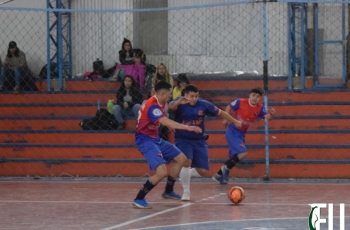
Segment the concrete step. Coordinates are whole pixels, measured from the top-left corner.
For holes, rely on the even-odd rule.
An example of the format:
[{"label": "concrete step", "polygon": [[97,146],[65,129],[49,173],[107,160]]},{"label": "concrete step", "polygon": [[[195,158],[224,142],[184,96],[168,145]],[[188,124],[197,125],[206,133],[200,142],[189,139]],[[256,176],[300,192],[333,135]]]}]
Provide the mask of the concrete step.
[{"label": "concrete step", "polygon": [[[81,130],[79,123],[84,119],[93,117],[93,115],[89,116],[33,116],[31,117],[23,116],[16,117],[12,116],[0,117],[0,130]],[[291,116],[287,117],[281,116],[275,116],[274,119],[269,121],[269,130],[288,130],[311,129],[350,129],[350,124],[348,121],[350,116]],[[222,119],[218,117],[210,117],[206,119],[205,124],[206,130],[225,129],[222,125]],[[128,118],[125,122],[127,130],[135,130],[136,126],[136,122],[132,119]],[[264,129],[265,124],[264,121],[259,121],[252,124],[249,130],[260,129],[258,130]]]},{"label": "concrete step", "polygon": [[[104,131],[52,130],[2,130],[0,133],[0,143],[22,143],[45,144],[135,144],[135,135],[134,131]],[[268,135],[270,144],[345,144],[349,143],[350,134],[350,130],[270,130]],[[209,130],[205,133],[209,134],[208,144],[217,144],[222,145],[227,143],[225,137],[225,130]],[[246,144],[265,144],[265,135],[263,130],[251,130],[246,137]]]}]

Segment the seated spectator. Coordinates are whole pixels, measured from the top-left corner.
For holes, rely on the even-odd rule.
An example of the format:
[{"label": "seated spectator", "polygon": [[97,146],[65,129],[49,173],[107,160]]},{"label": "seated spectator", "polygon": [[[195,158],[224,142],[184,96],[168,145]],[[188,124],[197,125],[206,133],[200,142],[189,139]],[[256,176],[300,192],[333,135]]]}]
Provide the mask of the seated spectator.
[{"label": "seated spectator", "polygon": [[181,73],[180,73],[177,78],[177,85],[178,86],[174,87],[172,96],[173,100],[174,100],[180,96],[182,91],[186,86],[190,84],[189,80],[186,75],[187,74]]},{"label": "seated spectator", "polygon": [[152,94],[155,94],[153,93],[154,89],[154,85],[159,81],[163,80],[169,83],[173,86],[174,86],[174,82],[172,77],[169,73],[166,67],[163,63],[161,63],[157,66],[155,74],[152,80]]},{"label": "seated spectator", "polygon": [[117,64],[117,70],[123,69],[125,76],[127,75],[132,76],[137,83],[140,89],[143,89],[145,85],[145,65],[141,62],[141,58],[137,55],[135,55],[135,59],[134,57],[135,63],[131,65],[121,65]]},{"label": "seated spectator", "polygon": [[121,49],[119,52],[119,58],[120,64],[117,64],[116,69],[115,75],[116,75],[122,79],[123,80],[126,75],[126,71],[125,69],[130,65],[134,64],[134,50],[133,52],[131,41],[125,38],[124,38]]},{"label": "seated spectator", "polygon": [[27,65],[26,57],[24,53],[18,48],[16,42],[12,41],[9,44],[9,45],[3,68],[1,69],[0,80],[0,91],[4,91],[4,84],[6,77],[10,76],[14,77],[15,81],[15,86],[13,90],[14,93],[19,93],[20,89],[20,83],[23,78],[27,76],[32,76],[32,74]]},{"label": "seated spectator", "polygon": [[129,40],[125,38],[124,39],[122,44],[122,48],[119,52],[119,56],[120,64],[125,65],[129,65],[134,64],[134,53],[130,40]]},{"label": "seated spectator", "polygon": [[126,75],[120,87],[117,92],[117,104],[112,107],[113,114],[118,122],[119,124],[118,129],[121,130],[125,128],[125,124],[124,119],[127,116],[134,116],[136,121],[138,117],[138,112],[140,108],[140,106],[142,102],[142,95],[139,89],[138,89],[136,81],[134,80],[132,76]]}]

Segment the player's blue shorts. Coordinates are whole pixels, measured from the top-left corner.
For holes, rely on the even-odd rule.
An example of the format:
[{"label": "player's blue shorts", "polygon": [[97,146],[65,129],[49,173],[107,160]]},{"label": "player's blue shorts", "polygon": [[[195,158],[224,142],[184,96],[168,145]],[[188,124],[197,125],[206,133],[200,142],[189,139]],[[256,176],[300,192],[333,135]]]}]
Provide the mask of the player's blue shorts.
[{"label": "player's blue shorts", "polygon": [[226,139],[230,149],[229,154],[229,156],[230,158],[235,155],[241,153],[247,152],[247,149],[245,143],[245,133],[240,132],[240,131],[229,128],[226,131]]},{"label": "player's blue shorts", "polygon": [[150,167],[151,172],[152,171],[156,170],[157,167],[162,164],[168,164],[177,156],[182,152],[177,148],[177,147],[170,143],[160,138],[151,138],[142,134],[137,134],[136,137],[136,145],[139,150],[144,156]]},{"label": "player's blue shorts", "polygon": [[192,160],[192,167],[198,168],[202,168],[208,170],[209,170],[209,166],[208,147],[205,139],[193,139],[175,138],[176,147],[177,147],[185,154],[187,158]]}]

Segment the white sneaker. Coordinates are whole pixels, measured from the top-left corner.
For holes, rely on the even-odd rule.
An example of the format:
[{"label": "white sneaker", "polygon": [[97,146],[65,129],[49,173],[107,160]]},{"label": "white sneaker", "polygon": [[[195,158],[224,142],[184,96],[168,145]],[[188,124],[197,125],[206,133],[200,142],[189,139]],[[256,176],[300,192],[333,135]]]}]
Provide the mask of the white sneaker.
[{"label": "white sneaker", "polygon": [[183,201],[190,201],[190,192],[184,192],[184,193],[181,199]]}]

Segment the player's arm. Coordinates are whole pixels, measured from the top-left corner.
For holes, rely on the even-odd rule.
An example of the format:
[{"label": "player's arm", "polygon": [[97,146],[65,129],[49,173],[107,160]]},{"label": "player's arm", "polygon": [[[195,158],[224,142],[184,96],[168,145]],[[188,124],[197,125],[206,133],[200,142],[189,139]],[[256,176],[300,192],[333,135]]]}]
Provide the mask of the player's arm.
[{"label": "player's arm", "polygon": [[265,118],[269,120],[272,118],[275,113],[276,112],[274,108],[270,108],[269,110],[268,108],[268,112],[269,113],[265,114],[264,118]]},{"label": "player's arm", "polygon": [[223,109],[219,115],[219,116],[223,118],[226,123],[229,122],[231,122],[238,128],[242,127],[242,122],[237,120],[238,119],[233,118],[229,113],[230,112],[225,112],[227,111],[227,107],[228,107],[228,111],[230,110],[230,106],[228,105],[225,110],[224,112]]},{"label": "player's arm", "polygon": [[175,129],[191,131],[198,133],[201,133],[202,131],[203,130],[199,127],[195,126],[190,126],[181,124],[174,121],[166,118],[167,117],[163,117],[159,119],[160,124],[169,128],[170,129]]},{"label": "player's arm", "polygon": [[[225,111],[228,115],[229,114],[231,109],[230,106],[231,105],[227,105],[225,109]],[[224,119],[222,123],[225,128],[227,128],[228,124],[228,120],[224,118]]]},{"label": "player's arm", "polygon": [[175,100],[169,103],[168,108],[169,106],[169,110],[174,111],[176,111],[179,105],[180,106],[181,104],[185,104],[189,102],[188,101],[185,97],[181,97],[177,100]]}]

